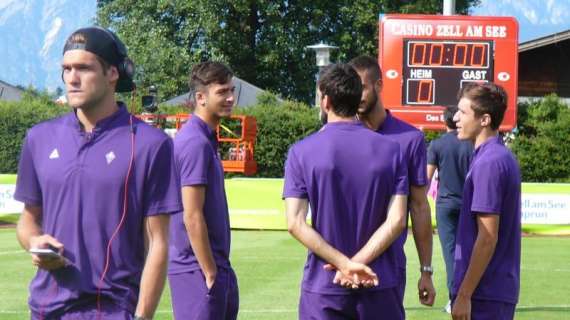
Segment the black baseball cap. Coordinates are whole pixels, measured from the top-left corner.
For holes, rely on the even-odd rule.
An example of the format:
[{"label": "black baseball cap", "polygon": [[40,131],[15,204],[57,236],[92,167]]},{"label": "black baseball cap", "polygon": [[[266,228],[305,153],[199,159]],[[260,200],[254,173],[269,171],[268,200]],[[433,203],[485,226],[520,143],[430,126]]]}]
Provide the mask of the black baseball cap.
[{"label": "black baseball cap", "polygon": [[[63,50],[63,54],[69,50],[84,50],[95,54],[109,64],[118,68],[119,72],[119,77],[116,88],[116,92],[127,92],[132,91],[135,87],[133,80],[134,70],[134,63],[128,58],[126,46],[122,42],[111,30],[97,26],[78,29],[68,37]],[[84,41],[72,41],[74,36],[80,34],[84,39]]]}]

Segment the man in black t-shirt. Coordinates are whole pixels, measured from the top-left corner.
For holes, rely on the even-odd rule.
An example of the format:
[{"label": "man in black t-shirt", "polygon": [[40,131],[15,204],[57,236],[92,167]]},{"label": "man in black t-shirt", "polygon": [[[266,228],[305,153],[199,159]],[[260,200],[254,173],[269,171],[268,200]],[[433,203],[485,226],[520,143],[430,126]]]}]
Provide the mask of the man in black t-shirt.
[{"label": "man in black t-shirt", "polygon": [[[432,141],[428,149],[427,168],[428,180],[432,179],[436,170],[438,171],[438,189],[436,203],[436,219],[438,232],[446,267],[448,293],[451,291],[454,272],[453,268],[455,248],[455,239],[458,222],[459,214],[462,202],[462,195],[465,178],[468,171],[473,151],[473,144],[469,141],[461,141],[457,139],[456,125],[452,118],[457,111],[457,106],[448,106],[444,113],[447,132],[437,139]],[[445,308],[446,312],[451,313],[451,306],[449,303]]]}]

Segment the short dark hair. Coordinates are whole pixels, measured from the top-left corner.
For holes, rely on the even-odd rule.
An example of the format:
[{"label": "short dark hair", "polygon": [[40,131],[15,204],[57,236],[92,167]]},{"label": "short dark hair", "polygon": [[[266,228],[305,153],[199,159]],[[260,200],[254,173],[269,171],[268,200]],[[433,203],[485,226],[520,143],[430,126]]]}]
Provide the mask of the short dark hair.
[{"label": "short dark hair", "polygon": [[471,101],[471,107],[478,118],[485,114],[489,114],[491,118],[491,127],[494,131],[498,129],[504,117],[507,106],[507,94],[504,89],[500,86],[491,82],[485,83],[477,83],[473,82],[465,85],[458,93],[458,100],[465,97]]},{"label": "short dark hair", "polygon": [[456,123],[455,123],[454,119],[453,119],[459,108],[455,105],[448,105],[444,111],[443,116],[444,114],[444,120],[447,127],[454,130],[457,129]]},{"label": "short dark hair", "polygon": [[320,91],[323,96],[328,96],[332,105],[332,111],[337,115],[343,117],[351,117],[356,115],[360,102],[362,94],[362,84],[357,72],[352,67],[347,64],[333,64],[323,68],[319,77],[318,86]]},{"label": "short dark hair", "polygon": [[198,64],[193,67],[189,79],[189,88],[191,94],[195,94],[196,91],[200,90],[209,85],[215,83],[220,84],[224,84],[230,82],[233,76],[233,73],[231,69],[223,63],[219,62],[210,61],[206,61]]},{"label": "short dark hair", "polygon": [[362,55],[352,59],[349,63],[354,69],[360,72],[367,72],[370,81],[374,83],[375,82],[382,79],[382,74],[381,69],[378,63],[377,59],[367,55]]}]

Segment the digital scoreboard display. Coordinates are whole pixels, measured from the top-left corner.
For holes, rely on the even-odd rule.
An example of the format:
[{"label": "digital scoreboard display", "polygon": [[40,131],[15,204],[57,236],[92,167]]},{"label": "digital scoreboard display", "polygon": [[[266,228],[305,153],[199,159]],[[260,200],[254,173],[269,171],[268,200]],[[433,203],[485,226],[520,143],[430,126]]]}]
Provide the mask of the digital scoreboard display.
[{"label": "digital scoreboard display", "polygon": [[472,82],[494,82],[504,87],[509,97],[507,111],[500,130],[510,130],[516,126],[517,75],[518,61],[518,25],[514,18],[508,17],[433,16],[429,15],[386,15],[381,17],[380,26],[379,61],[383,74],[383,84],[382,97],[385,108],[389,109],[394,115],[420,128],[444,130],[443,111],[446,105],[457,105],[457,93],[466,84]]},{"label": "digital scoreboard display", "polygon": [[403,70],[402,74],[404,81],[402,100],[402,105],[436,105],[443,106],[457,104],[457,91],[466,83],[472,81],[481,82],[493,81],[493,70],[492,65],[493,59],[492,42],[438,41],[421,41],[404,39]]}]

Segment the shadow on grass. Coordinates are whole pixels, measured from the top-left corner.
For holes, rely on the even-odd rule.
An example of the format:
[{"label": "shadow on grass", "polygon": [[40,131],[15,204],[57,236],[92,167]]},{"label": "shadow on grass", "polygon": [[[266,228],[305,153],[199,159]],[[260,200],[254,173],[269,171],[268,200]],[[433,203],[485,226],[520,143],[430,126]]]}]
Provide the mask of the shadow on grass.
[{"label": "shadow on grass", "polygon": [[0,215],[0,228],[16,227],[15,226],[19,218],[20,214],[4,214]]},{"label": "shadow on grass", "polygon": [[566,314],[570,311],[570,305],[566,306],[532,306],[517,307],[516,310],[517,313],[538,312],[552,312],[556,313],[563,312]]},{"label": "shadow on grass", "polygon": [[[544,312],[561,313],[568,314],[570,311],[570,305],[564,306],[524,306],[516,307],[516,312],[519,313]],[[405,311],[418,311],[435,312],[439,312],[443,313],[441,308],[432,307],[434,308],[423,307],[405,307]]]}]

